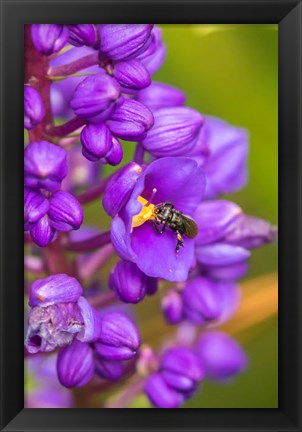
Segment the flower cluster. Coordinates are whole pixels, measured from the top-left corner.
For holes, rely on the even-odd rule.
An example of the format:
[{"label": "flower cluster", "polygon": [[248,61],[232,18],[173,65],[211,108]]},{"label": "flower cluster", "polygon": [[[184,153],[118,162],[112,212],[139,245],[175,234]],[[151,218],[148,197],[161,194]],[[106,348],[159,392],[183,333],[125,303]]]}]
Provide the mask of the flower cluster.
[{"label": "flower cluster", "polygon": [[[117,381],[133,374],[144,384],[140,387],[155,407],[176,408],[192,397],[205,379],[225,381],[246,369],[248,361],[243,349],[228,335],[208,328],[218,326],[230,319],[239,306],[242,295],[237,281],[247,273],[251,249],[276,241],[276,229],[267,222],[246,214],[238,205],[221,197],[239,190],[245,186],[247,179],[248,136],[246,131],[217,118],[204,115],[187,106],[184,92],[165,83],[153,81],[152,76],[163,64],[166,52],[160,28],[152,24],[81,24],[77,25],[31,24],[25,29],[25,49],[35,50],[35,56],[26,56],[24,92],[24,126],[29,133],[24,153],[24,225],[27,247],[26,269],[33,274],[44,273],[43,278],[34,281],[29,291],[28,327],[25,344],[28,357],[54,352],[57,378],[65,388],[82,387],[92,381],[96,389],[104,380]],[[187,332],[185,343],[176,337],[157,342],[158,352],[142,346],[139,333],[130,316],[134,313],[130,306],[143,301],[149,295],[160,295],[161,312],[169,325],[177,325],[182,332],[188,324],[194,332]],[[82,205],[97,201],[99,227],[82,226],[84,215]],[[133,160],[124,159],[123,140],[137,143]],[[103,175],[103,165],[119,166],[108,178]],[[107,265],[114,252],[118,257],[106,278]],[[100,210],[101,204],[109,217],[103,222]],[[104,231],[109,219],[110,231]]]}]

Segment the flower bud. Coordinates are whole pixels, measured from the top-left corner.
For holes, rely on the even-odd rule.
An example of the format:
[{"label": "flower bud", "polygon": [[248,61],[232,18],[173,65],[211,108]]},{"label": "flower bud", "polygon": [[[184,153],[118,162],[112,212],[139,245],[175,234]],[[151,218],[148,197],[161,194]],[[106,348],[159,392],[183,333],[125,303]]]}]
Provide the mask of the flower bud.
[{"label": "flower bud", "polygon": [[106,155],[111,148],[112,144],[113,137],[110,132],[106,125],[101,123],[102,124],[89,124],[83,128],[82,132],[80,137],[83,148],[83,153],[86,158],[92,161],[98,160]]},{"label": "flower bud", "polygon": [[112,145],[105,157],[104,157],[100,159],[100,163],[104,164],[108,164],[112,166],[114,166],[119,165],[122,160],[123,156],[123,149],[118,139],[117,139],[113,137],[112,141]]},{"label": "flower bud", "polygon": [[225,235],[224,241],[229,244],[236,245],[244,248],[251,249],[259,247],[265,244],[271,243],[276,241],[277,237],[277,228],[271,225],[267,222],[258,218],[246,215],[242,215],[236,222],[234,229]]},{"label": "flower bud", "polygon": [[194,214],[194,218],[199,228],[196,238],[196,244],[203,245],[209,244],[221,239],[227,234],[232,231],[237,221],[242,216],[242,211],[239,206],[238,206],[232,202],[224,200],[213,200],[209,201],[203,201],[198,207]]},{"label": "flower bud", "polygon": [[146,132],[153,126],[154,121],[153,116],[150,110],[142,104],[132,99],[126,99],[122,105],[118,108],[115,111],[106,123],[109,128],[114,135],[122,139],[130,141],[138,141],[142,139],[146,136]]},{"label": "flower bud", "polygon": [[[229,194],[241,189],[246,183],[247,179],[247,167],[246,167],[248,152],[248,139],[247,132],[243,129],[235,127],[220,119],[207,116],[204,127],[201,131],[200,136],[200,140],[204,142],[209,150],[209,154],[203,164],[203,168],[207,178],[206,198],[212,198],[221,194]],[[197,151],[199,154],[199,146],[197,146]],[[228,163],[224,163],[227,159]]]},{"label": "flower bud", "polygon": [[25,186],[35,189],[41,188],[53,192],[59,189],[63,179],[67,174],[67,155],[66,151],[58,146],[46,141],[42,141],[38,142],[31,142],[26,148],[24,152],[24,180]]},{"label": "flower bud", "polygon": [[33,223],[35,223],[44,216],[47,212],[49,208],[49,203],[47,199],[43,195],[38,192],[25,188],[24,193],[24,226],[25,230],[31,229]]},{"label": "flower bud", "polygon": [[136,57],[140,53],[145,50],[148,46],[146,43],[149,39],[153,26],[152,24],[102,24],[98,26],[100,45],[100,54],[109,58],[112,60],[124,60]]},{"label": "flower bud", "polygon": [[225,243],[214,243],[207,245],[198,245],[195,249],[196,258],[199,264],[201,264],[204,272],[208,277],[218,280],[231,281],[238,279],[244,276],[248,268],[247,265],[247,261],[250,256],[250,252],[246,249],[240,246],[236,246]]},{"label": "flower bud", "polygon": [[142,53],[138,55],[137,59],[141,61],[147,69],[151,75],[152,75],[158,71],[162,65],[165,59],[166,55],[166,48],[163,42],[162,37],[162,33],[160,28],[154,25],[151,35],[150,42],[147,49]]},{"label": "flower bud", "polygon": [[45,55],[50,55],[61,50],[67,42],[69,35],[68,29],[65,25],[51,24],[31,24],[31,34],[33,43],[36,49],[41,53]]},{"label": "flower bud", "polygon": [[189,320],[198,324],[203,324],[217,320],[222,313],[222,294],[218,288],[218,284],[204,277],[197,277],[187,282],[183,292],[183,302],[184,314]]},{"label": "flower bud", "polygon": [[76,279],[65,274],[56,274],[48,277],[44,279],[37,280],[33,283],[29,299],[29,303],[30,307],[39,306],[44,307],[55,304],[59,303],[68,302],[77,302],[83,291],[81,286]]},{"label": "flower bud", "polygon": [[155,373],[150,375],[146,382],[145,387],[145,391],[148,397],[154,406],[161,408],[178,408],[185,401],[185,397],[182,393],[175,390],[168,386],[166,382],[160,373]]},{"label": "flower bud", "polygon": [[157,157],[186,155],[186,154],[193,146],[198,133],[203,124],[204,120],[203,116],[199,112],[187,107],[176,107],[172,108],[163,108],[154,112],[154,126],[150,131],[142,143],[145,149],[155,156]]},{"label": "flower bud", "polygon": [[202,335],[197,346],[197,353],[201,362],[204,366],[208,377],[214,380],[226,380],[231,378],[235,375],[245,370],[248,362],[246,354],[237,342],[225,333],[219,332],[207,332]]},{"label": "flower bud", "polygon": [[116,102],[120,95],[120,88],[118,82],[110,76],[106,74],[95,74],[84,79],[76,88],[70,103],[70,105],[76,115],[83,119],[94,123],[98,123],[106,120],[112,113],[115,108]]},{"label": "flower bud", "polygon": [[68,231],[79,228],[83,221],[83,212],[82,208],[80,204],[75,197],[67,192],[63,191],[58,191],[53,194],[49,201],[49,209],[48,214],[50,222],[52,227],[60,231]]},{"label": "flower bud", "polygon": [[114,268],[110,275],[109,284],[110,288],[114,291],[119,299],[124,302],[129,303],[137,303],[143,300],[146,294],[147,285],[149,277],[144,274],[134,263],[127,261],[119,261]]},{"label": "flower bud", "polygon": [[93,24],[80,24],[78,25],[68,25],[69,33],[69,37],[68,42],[73,45],[77,47],[79,47],[85,45],[89,46],[93,46],[96,40],[96,32],[95,28]]},{"label": "flower bud", "polygon": [[134,90],[139,90],[149,86],[151,82],[151,78],[149,73],[140,61],[134,59],[123,62],[117,62],[113,68],[113,75],[126,92],[127,89]]},{"label": "flower bud", "polygon": [[161,373],[164,379],[169,386],[180,391],[188,391],[195,390],[197,385],[203,378],[205,374],[205,371],[198,357],[188,348],[172,348],[166,351],[161,362]]},{"label": "flower bud", "polygon": [[37,245],[41,247],[45,247],[54,239],[56,232],[54,228],[51,225],[47,214],[46,214],[34,224],[30,227],[30,233],[33,240]]},{"label": "flower bud", "polygon": [[169,324],[177,324],[181,322],[183,318],[183,306],[182,295],[178,291],[174,290],[170,290],[162,299],[161,304],[161,308],[163,313],[166,320]]},{"label": "flower bud", "polygon": [[24,85],[24,128],[30,130],[34,128],[38,124],[42,121],[45,115],[45,110],[43,102],[41,97],[37,90],[32,87],[28,85]]},{"label": "flower bud", "polygon": [[98,375],[102,378],[112,381],[117,381],[122,376],[123,372],[123,366],[122,362],[118,361],[115,361],[105,360],[96,354],[95,357],[95,371],[97,375]]},{"label": "flower bud", "polygon": [[183,106],[185,102],[186,98],[185,94],[180,90],[164,83],[156,82],[152,82],[151,85],[137,93],[136,99],[143,104],[153,111],[162,108]]},{"label": "flower bud", "polygon": [[108,312],[101,318],[101,329],[99,339],[95,344],[96,352],[103,358],[107,360],[124,360],[132,358],[135,356],[140,345],[140,336],[133,322],[124,315],[117,312]]},{"label": "flower bud", "polygon": [[107,184],[104,194],[102,203],[105,210],[111,217],[114,217],[123,207],[127,202],[139,177],[142,173],[142,169],[139,165],[134,162],[130,162],[115,173],[110,179]]},{"label": "flower bud", "polygon": [[94,372],[94,367],[93,350],[88,344],[75,340],[70,345],[63,348],[59,351],[57,362],[57,372],[60,383],[67,388],[80,387],[85,385],[92,379]]}]

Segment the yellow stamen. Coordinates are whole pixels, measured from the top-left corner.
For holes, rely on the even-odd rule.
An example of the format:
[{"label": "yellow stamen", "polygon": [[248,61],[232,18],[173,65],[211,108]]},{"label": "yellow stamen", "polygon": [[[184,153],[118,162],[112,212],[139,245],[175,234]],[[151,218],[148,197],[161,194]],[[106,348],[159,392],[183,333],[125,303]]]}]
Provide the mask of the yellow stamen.
[{"label": "yellow stamen", "polygon": [[149,220],[153,220],[155,216],[155,206],[147,201],[147,200],[140,196],[139,195],[138,200],[143,206],[139,214],[135,215],[132,220],[132,227],[137,227],[143,224],[147,221]]}]

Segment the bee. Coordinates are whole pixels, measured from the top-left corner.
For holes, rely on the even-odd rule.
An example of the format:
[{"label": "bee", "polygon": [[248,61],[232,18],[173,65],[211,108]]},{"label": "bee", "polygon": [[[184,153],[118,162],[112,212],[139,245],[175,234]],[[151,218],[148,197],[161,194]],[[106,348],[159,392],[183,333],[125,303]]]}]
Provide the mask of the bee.
[{"label": "bee", "polygon": [[157,233],[162,234],[164,233],[166,226],[167,226],[176,233],[177,240],[176,249],[176,253],[179,253],[180,247],[184,247],[184,242],[182,236],[183,235],[189,238],[194,238],[198,233],[198,229],[197,225],[193,219],[179,211],[175,209],[173,202],[165,202],[155,205],[153,211],[154,215],[153,220],[154,227]]}]

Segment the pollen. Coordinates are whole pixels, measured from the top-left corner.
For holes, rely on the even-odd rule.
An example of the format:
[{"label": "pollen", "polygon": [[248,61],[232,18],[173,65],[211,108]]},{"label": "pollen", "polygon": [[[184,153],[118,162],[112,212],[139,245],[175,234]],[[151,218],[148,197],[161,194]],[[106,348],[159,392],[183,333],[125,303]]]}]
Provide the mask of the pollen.
[{"label": "pollen", "polygon": [[139,214],[135,215],[132,220],[132,228],[140,226],[149,220],[153,220],[155,216],[155,206],[142,197],[140,196],[139,195],[138,200],[143,206]]}]

